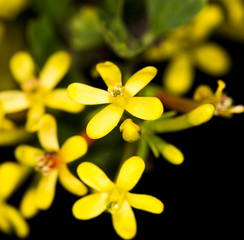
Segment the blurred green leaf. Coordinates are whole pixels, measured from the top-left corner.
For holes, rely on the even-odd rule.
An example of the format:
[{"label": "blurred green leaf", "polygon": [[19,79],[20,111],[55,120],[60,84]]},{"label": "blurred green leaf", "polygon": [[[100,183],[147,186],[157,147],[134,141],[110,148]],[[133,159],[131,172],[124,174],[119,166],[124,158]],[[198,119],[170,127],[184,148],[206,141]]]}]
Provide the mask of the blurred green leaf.
[{"label": "blurred green leaf", "polygon": [[90,6],[85,6],[80,9],[72,18],[69,24],[69,29],[71,34],[70,37],[71,46],[76,50],[88,50],[95,47],[100,45],[104,42],[103,39],[101,32],[100,13],[98,9],[94,7]]},{"label": "blurred green leaf", "polygon": [[59,23],[65,19],[72,10],[72,6],[71,4],[72,0],[32,0],[34,8],[35,8],[37,12],[43,14],[47,16],[51,19],[58,23]]},{"label": "blurred green leaf", "polygon": [[148,15],[149,27],[146,35],[149,40],[157,38],[164,33],[172,29],[180,26],[188,22],[202,9],[206,2],[206,0],[186,0],[182,1],[176,0],[146,0],[147,5]]},{"label": "blurred green leaf", "polygon": [[128,31],[122,20],[118,18],[115,18],[115,19],[107,21],[106,22],[103,27],[103,34],[106,41],[117,54],[118,56],[126,58],[130,58],[133,57],[142,51],[143,47],[143,46],[140,40],[138,40],[131,36],[131,35]]},{"label": "blurred green leaf", "polygon": [[56,35],[56,31],[51,20],[48,17],[44,16],[34,20],[30,21],[28,25],[27,26],[27,40],[30,47],[31,51],[35,58],[35,59],[39,65],[40,66],[44,64],[44,63],[51,54],[63,48],[62,44],[60,42],[60,38]]}]

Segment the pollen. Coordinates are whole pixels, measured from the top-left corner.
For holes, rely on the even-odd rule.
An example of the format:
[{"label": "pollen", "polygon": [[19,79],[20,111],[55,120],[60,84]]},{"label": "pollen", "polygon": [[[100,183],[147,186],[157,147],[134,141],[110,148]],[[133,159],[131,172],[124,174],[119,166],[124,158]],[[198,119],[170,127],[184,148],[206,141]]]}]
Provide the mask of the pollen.
[{"label": "pollen", "polygon": [[57,155],[54,151],[53,153],[46,152],[44,156],[38,156],[36,159],[37,163],[36,170],[41,172],[45,175],[47,175],[50,171],[56,167],[57,167],[58,162],[57,159]]},{"label": "pollen", "polygon": [[108,91],[111,97],[112,102],[116,105],[122,107],[123,107],[127,104],[130,97],[129,95],[124,88],[125,87],[119,86],[112,86],[108,88]]}]

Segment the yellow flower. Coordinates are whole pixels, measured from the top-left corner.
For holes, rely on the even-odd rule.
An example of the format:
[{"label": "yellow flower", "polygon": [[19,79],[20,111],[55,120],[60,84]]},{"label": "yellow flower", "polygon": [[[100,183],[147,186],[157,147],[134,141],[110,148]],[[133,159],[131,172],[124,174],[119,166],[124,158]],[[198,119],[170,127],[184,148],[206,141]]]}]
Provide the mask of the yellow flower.
[{"label": "yellow flower", "polygon": [[140,132],[140,126],[136,124],[130,119],[127,119],[121,124],[120,129],[121,133],[122,131],[122,136],[125,141],[130,142],[134,142],[140,139],[140,135],[139,130]]},{"label": "yellow flower", "polygon": [[47,61],[39,75],[39,79],[35,76],[35,65],[30,55],[25,52],[18,52],[11,58],[10,65],[11,72],[22,88],[22,91],[18,90],[13,90],[5,91],[0,93],[0,101],[2,101],[3,107],[6,113],[11,113],[29,109],[27,116],[26,129],[29,131],[34,131],[38,130],[38,124],[40,117],[45,113],[45,106],[56,109],[72,112],[78,112],[82,110],[83,106],[72,101],[71,101],[67,95],[66,89],[59,89],[53,90],[53,89],[67,72],[70,65],[70,56],[63,50],[52,55]]},{"label": "yellow flower", "polygon": [[243,105],[239,105],[233,106],[233,99],[225,94],[224,92],[223,94],[223,89],[225,88],[225,84],[222,80],[218,80],[218,87],[215,93],[212,90],[209,86],[205,85],[200,85],[196,90],[193,97],[194,100],[202,102],[211,102],[215,105],[216,109],[215,111],[215,115],[227,117],[231,117],[233,113],[240,113],[244,112],[244,107]]},{"label": "yellow flower", "polygon": [[109,105],[107,106],[94,116],[89,122],[86,129],[87,130],[87,134],[90,138],[95,139],[100,138],[106,135],[116,127],[122,117],[124,110],[128,111],[133,116],[146,120],[153,120],[159,118],[163,112],[163,106],[159,99],[154,97],[135,97],[135,95],[151,81],[157,72],[156,68],[150,66],[144,68],[137,72],[126,82],[125,86],[122,86],[122,77],[119,68],[111,62],[106,62],[97,64],[96,68],[108,87],[108,91],[92,87],[79,83],[73,83],[69,85],[67,90],[70,98],[79,103],[88,105],[109,103]]},{"label": "yellow flower", "polygon": [[5,113],[1,101],[0,104],[0,146],[12,145],[17,143],[22,142],[30,138],[31,136],[31,134],[25,131],[26,130],[22,127],[17,127],[14,122],[10,120],[5,117]]},{"label": "yellow flower", "polygon": [[14,162],[5,162],[0,165],[0,231],[5,232],[3,233],[10,234],[14,233],[20,238],[25,238],[29,233],[29,227],[25,220],[16,208],[8,204],[7,200],[17,187],[20,182],[25,178],[27,172],[25,168]]},{"label": "yellow flower", "polygon": [[207,41],[207,38],[213,30],[217,28],[223,21],[223,14],[219,6],[213,4],[209,4],[188,24],[171,32],[158,46],[151,46],[146,53],[145,57],[149,60],[164,60],[168,59],[170,61],[163,77],[163,84],[167,91],[176,95],[181,95],[186,93],[192,85],[194,77],[194,68],[195,66],[201,69],[202,71],[214,76],[218,76],[226,74],[230,70],[231,61],[227,51],[219,45],[213,42]]},{"label": "yellow flower", "polygon": [[12,19],[16,17],[19,13],[20,12],[25,9],[29,2],[29,0],[7,0],[9,1],[4,0],[0,0],[0,17],[2,17],[6,19]]},{"label": "yellow flower", "polygon": [[130,193],[129,191],[132,190],[139,180],[145,168],[145,163],[140,157],[134,156],[124,162],[117,177],[116,183],[113,183],[99,167],[89,162],[84,162],[79,165],[77,169],[77,172],[82,181],[95,190],[96,192],[80,199],[74,203],[72,210],[74,215],[77,219],[84,220],[90,219],[96,217],[106,210],[111,213],[112,217],[113,227],[119,236],[125,239],[130,239],[134,237],[137,230],[137,226],[135,217],[131,207],[151,212],[151,213],[160,214],[163,210],[164,206],[162,202],[156,198],[150,195]]},{"label": "yellow flower", "polygon": [[86,194],[87,190],[84,184],[80,182],[77,178],[72,175],[68,168],[67,164],[83,156],[87,151],[87,144],[84,138],[78,135],[71,137],[65,141],[60,149],[57,137],[57,127],[55,118],[48,114],[45,114],[40,121],[40,128],[38,132],[38,138],[44,150],[26,145],[21,145],[16,148],[15,155],[18,161],[23,164],[32,167],[41,172],[41,177],[34,192],[32,188],[29,189],[23,201],[22,210],[24,214],[30,217],[31,216],[30,212],[34,212],[35,206],[39,209],[48,209],[52,203],[55,193],[55,188],[58,177],[62,186],[72,193],[80,196]]}]

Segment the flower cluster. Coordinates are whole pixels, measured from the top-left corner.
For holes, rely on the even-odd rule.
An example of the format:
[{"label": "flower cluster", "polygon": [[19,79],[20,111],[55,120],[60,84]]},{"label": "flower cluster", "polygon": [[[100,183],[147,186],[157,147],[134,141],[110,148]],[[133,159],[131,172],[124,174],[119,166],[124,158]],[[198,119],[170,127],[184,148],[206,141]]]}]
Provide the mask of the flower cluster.
[{"label": "flower cluster", "polygon": [[[140,15],[139,28],[130,17],[131,13],[125,14],[125,10],[141,7],[139,2],[118,0],[115,4],[110,1],[103,1],[99,4],[88,5],[72,0],[61,2],[57,0],[50,1],[0,0],[0,50],[2,55],[0,61],[0,153],[8,152],[12,159],[2,158],[0,162],[0,231],[7,235],[15,235],[19,238],[34,238],[31,226],[32,218],[38,218],[41,211],[47,211],[57,202],[62,203],[62,209],[68,209],[78,223],[97,217],[105,212],[111,214],[114,231],[121,239],[133,239],[141,227],[136,220],[137,210],[143,210],[155,214],[161,214],[164,210],[165,199],[162,193],[164,186],[159,185],[165,170],[161,168],[159,160],[164,159],[168,165],[174,168],[188,160],[189,155],[168,140],[168,134],[197,127],[208,122],[217,116],[231,118],[234,114],[244,112],[244,105],[234,105],[234,99],[223,91],[227,85],[226,73],[230,79],[235,61],[218,39],[212,38],[213,34],[219,36],[228,35],[230,39],[238,39],[243,44],[243,32],[238,34],[226,29],[231,26],[236,29],[242,29],[243,23],[240,19],[240,7],[243,0],[233,0],[233,5],[224,0],[145,1],[145,14]],[[152,195],[133,192],[140,179],[147,181],[156,168],[160,174],[156,189],[151,190]],[[63,204],[58,192],[60,186],[66,198],[75,199],[72,205]],[[215,79],[213,84],[205,81],[208,76]],[[148,21],[147,28],[141,23]],[[145,192],[150,191],[145,184]],[[18,197],[19,207],[15,206]],[[158,227],[153,225],[152,232]],[[190,145],[190,139],[184,142]],[[70,221],[64,217],[62,221]]]}]

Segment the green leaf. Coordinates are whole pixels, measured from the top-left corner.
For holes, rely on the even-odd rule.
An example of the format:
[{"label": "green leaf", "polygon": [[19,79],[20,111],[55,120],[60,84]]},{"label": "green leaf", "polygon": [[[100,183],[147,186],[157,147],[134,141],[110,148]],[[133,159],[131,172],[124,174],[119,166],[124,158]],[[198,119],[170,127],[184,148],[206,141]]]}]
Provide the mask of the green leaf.
[{"label": "green leaf", "polygon": [[148,13],[149,27],[146,36],[149,40],[158,38],[161,35],[170,30],[180,26],[188,22],[202,9],[206,2],[206,0],[150,0],[146,0]]},{"label": "green leaf", "polygon": [[69,14],[73,9],[72,8],[71,0],[32,0],[34,8],[38,11],[38,12],[47,16],[51,19],[58,23],[63,22],[64,20]]},{"label": "green leaf", "polygon": [[128,31],[122,20],[118,18],[114,18],[116,19],[110,19],[104,23],[103,30],[103,34],[106,41],[108,43],[118,56],[125,58],[129,58],[133,57],[138,54],[143,50],[143,46],[140,40],[138,40],[131,36],[131,35]]},{"label": "green leaf", "polygon": [[44,63],[51,54],[63,48],[63,47],[57,35],[56,34],[55,29],[52,22],[48,17],[44,16],[34,20],[30,21],[28,25],[27,26],[27,40],[30,47],[33,55],[39,66],[43,65]]},{"label": "green leaf", "polygon": [[72,46],[75,50],[88,50],[92,48],[96,47],[100,45],[104,42],[103,39],[101,31],[100,16],[101,18],[100,13],[97,8],[90,6],[86,6],[79,9],[79,11],[72,18],[69,24],[70,33],[71,33],[70,37],[70,41]]}]

